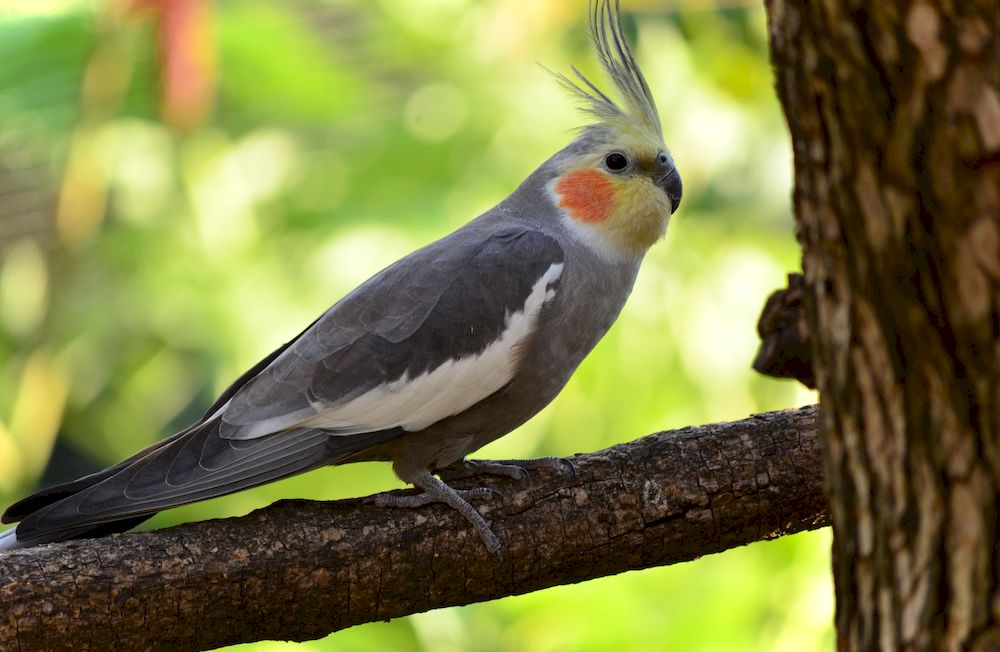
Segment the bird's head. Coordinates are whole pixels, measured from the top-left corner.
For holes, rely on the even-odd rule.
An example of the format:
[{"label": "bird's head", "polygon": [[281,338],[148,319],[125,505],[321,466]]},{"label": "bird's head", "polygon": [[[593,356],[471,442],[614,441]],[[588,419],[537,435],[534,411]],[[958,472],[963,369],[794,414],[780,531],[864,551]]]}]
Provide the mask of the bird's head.
[{"label": "bird's head", "polygon": [[658,114],[649,87],[625,39],[618,0],[593,0],[590,12],[590,36],[600,61],[617,90],[618,102],[613,100],[573,67],[576,81],[559,74],[560,81],[584,102],[584,111],[596,120],[582,129],[578,138],[555,158],[555,177],[548,183],[548,191],[570,231],[598,250],[617,255],[633,256],[642,254],[665,233],[669,217],[678,207],[682,193],[681,179],[664,142]]}]

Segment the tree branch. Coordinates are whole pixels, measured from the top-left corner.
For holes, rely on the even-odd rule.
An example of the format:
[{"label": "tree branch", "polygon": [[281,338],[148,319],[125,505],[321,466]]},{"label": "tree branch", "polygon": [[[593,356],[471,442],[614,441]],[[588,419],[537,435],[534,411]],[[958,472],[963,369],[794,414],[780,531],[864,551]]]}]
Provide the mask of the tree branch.
[{"label": "tree branch", "polygon": [[202,649],[261,639],[309,640],[357,624],[502,597],[637,569],[691,560],[702,555],[828,524],[814,407],[758,415],[742,421],[663,432],[594,453],[574,457],[577,475],[537,472],[527,484],[485,477],[472,480],[504,491],[505,499],[486,503],[482,508],[508,549],[502,561],[488,553],[470,526],[452,510],[437,505],[415,510],[380,509],[357,500],[332,502],[282,501],[243,517],[195,523],[162,530],[45,546],[0,554],[0,650]]}]

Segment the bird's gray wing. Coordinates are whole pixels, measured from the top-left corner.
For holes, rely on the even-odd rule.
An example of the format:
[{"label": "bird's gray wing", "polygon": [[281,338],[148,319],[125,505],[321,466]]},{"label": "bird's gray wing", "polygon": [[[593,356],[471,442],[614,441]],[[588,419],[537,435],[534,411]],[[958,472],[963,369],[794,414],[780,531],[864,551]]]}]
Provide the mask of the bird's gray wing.
[{"label": "bird's gray wing", "polygon": [[315,427],[340,435],[399,427],[410,432],[462,411],[501,388],[516,372],[519,348],[533,333],[539,312],[552,295],[563,266],[563,250],[552,236],[524,227],[509,227],[486,234],[459,232],[416,253],[380,273],[333,307],[270,365],[239,390],[221,411],[223,438],[250,439],[290,428]]}]

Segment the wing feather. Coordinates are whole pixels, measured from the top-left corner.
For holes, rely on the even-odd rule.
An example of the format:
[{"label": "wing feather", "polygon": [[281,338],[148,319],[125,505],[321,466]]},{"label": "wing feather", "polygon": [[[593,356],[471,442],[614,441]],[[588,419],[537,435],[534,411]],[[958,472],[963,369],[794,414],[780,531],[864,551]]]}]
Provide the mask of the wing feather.
[{"label": "wing feather", "polygon": [[[276,360],[235,395],[223,413],[222,437],[248,440],[288,428],[316,427],[341,435],[398,427],[414,431],[475,404],[511,379],[518,346],[533,333],[535,319],[562,268],[563,252],[554,238],[539,231],[519,226],[433,244],[383,271],[333,307]],[[415,411],[420,418],[407,419]]]}]

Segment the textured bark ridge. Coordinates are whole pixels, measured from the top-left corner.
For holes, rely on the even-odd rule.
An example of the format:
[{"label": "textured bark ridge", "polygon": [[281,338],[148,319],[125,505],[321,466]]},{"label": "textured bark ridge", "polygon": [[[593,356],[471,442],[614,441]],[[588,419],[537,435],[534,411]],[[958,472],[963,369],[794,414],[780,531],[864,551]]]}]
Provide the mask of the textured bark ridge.
[{"label": "textured bark ridge", "polygon": [[511,595],[637,569],[693,559],[701,555],[826,524],[815,407],[759,415],[743,421],[663,432],[595,453],[573,457],[577,474],[535,472],[530,482],[476,478],[505,493],[505,500],[490,502],[485,512],[508,549],[502,561],[488,553],[471,527],[451,509],[435,506],[414,510],[379,509],[356,500],[327,503],[286,500],[244,517],[198,523],[150,533],[127,534],[90,541],[58,544],[0,554],[0,650],[195,650],[260,639],[308,640],[356,624]]},{"label": "textured bark ridge", "polygon": [[1000,4],[993,0],[874,2],[858,0],[767,0],[777,85],[792,134],[795,162],[795,203],[807,290],[806,305],[822,409],[821,425],[835,537],[834,560],[839,648],[843,650],[1000,650],[1000,575],[997,570],[1000,463],[1000,31]]},{"label": "textured bark ridge", "polygon": [[761,345],[753,363],[753,368],[760,373],[779,378],[793,378],[815,390],[815,374],[812,361],[812,339],[805,307],[807,290],[803,276],[799,274],[788,274],[788,287],[774,292],[767,300],[758,323],[757,331],[761,338]]}]

